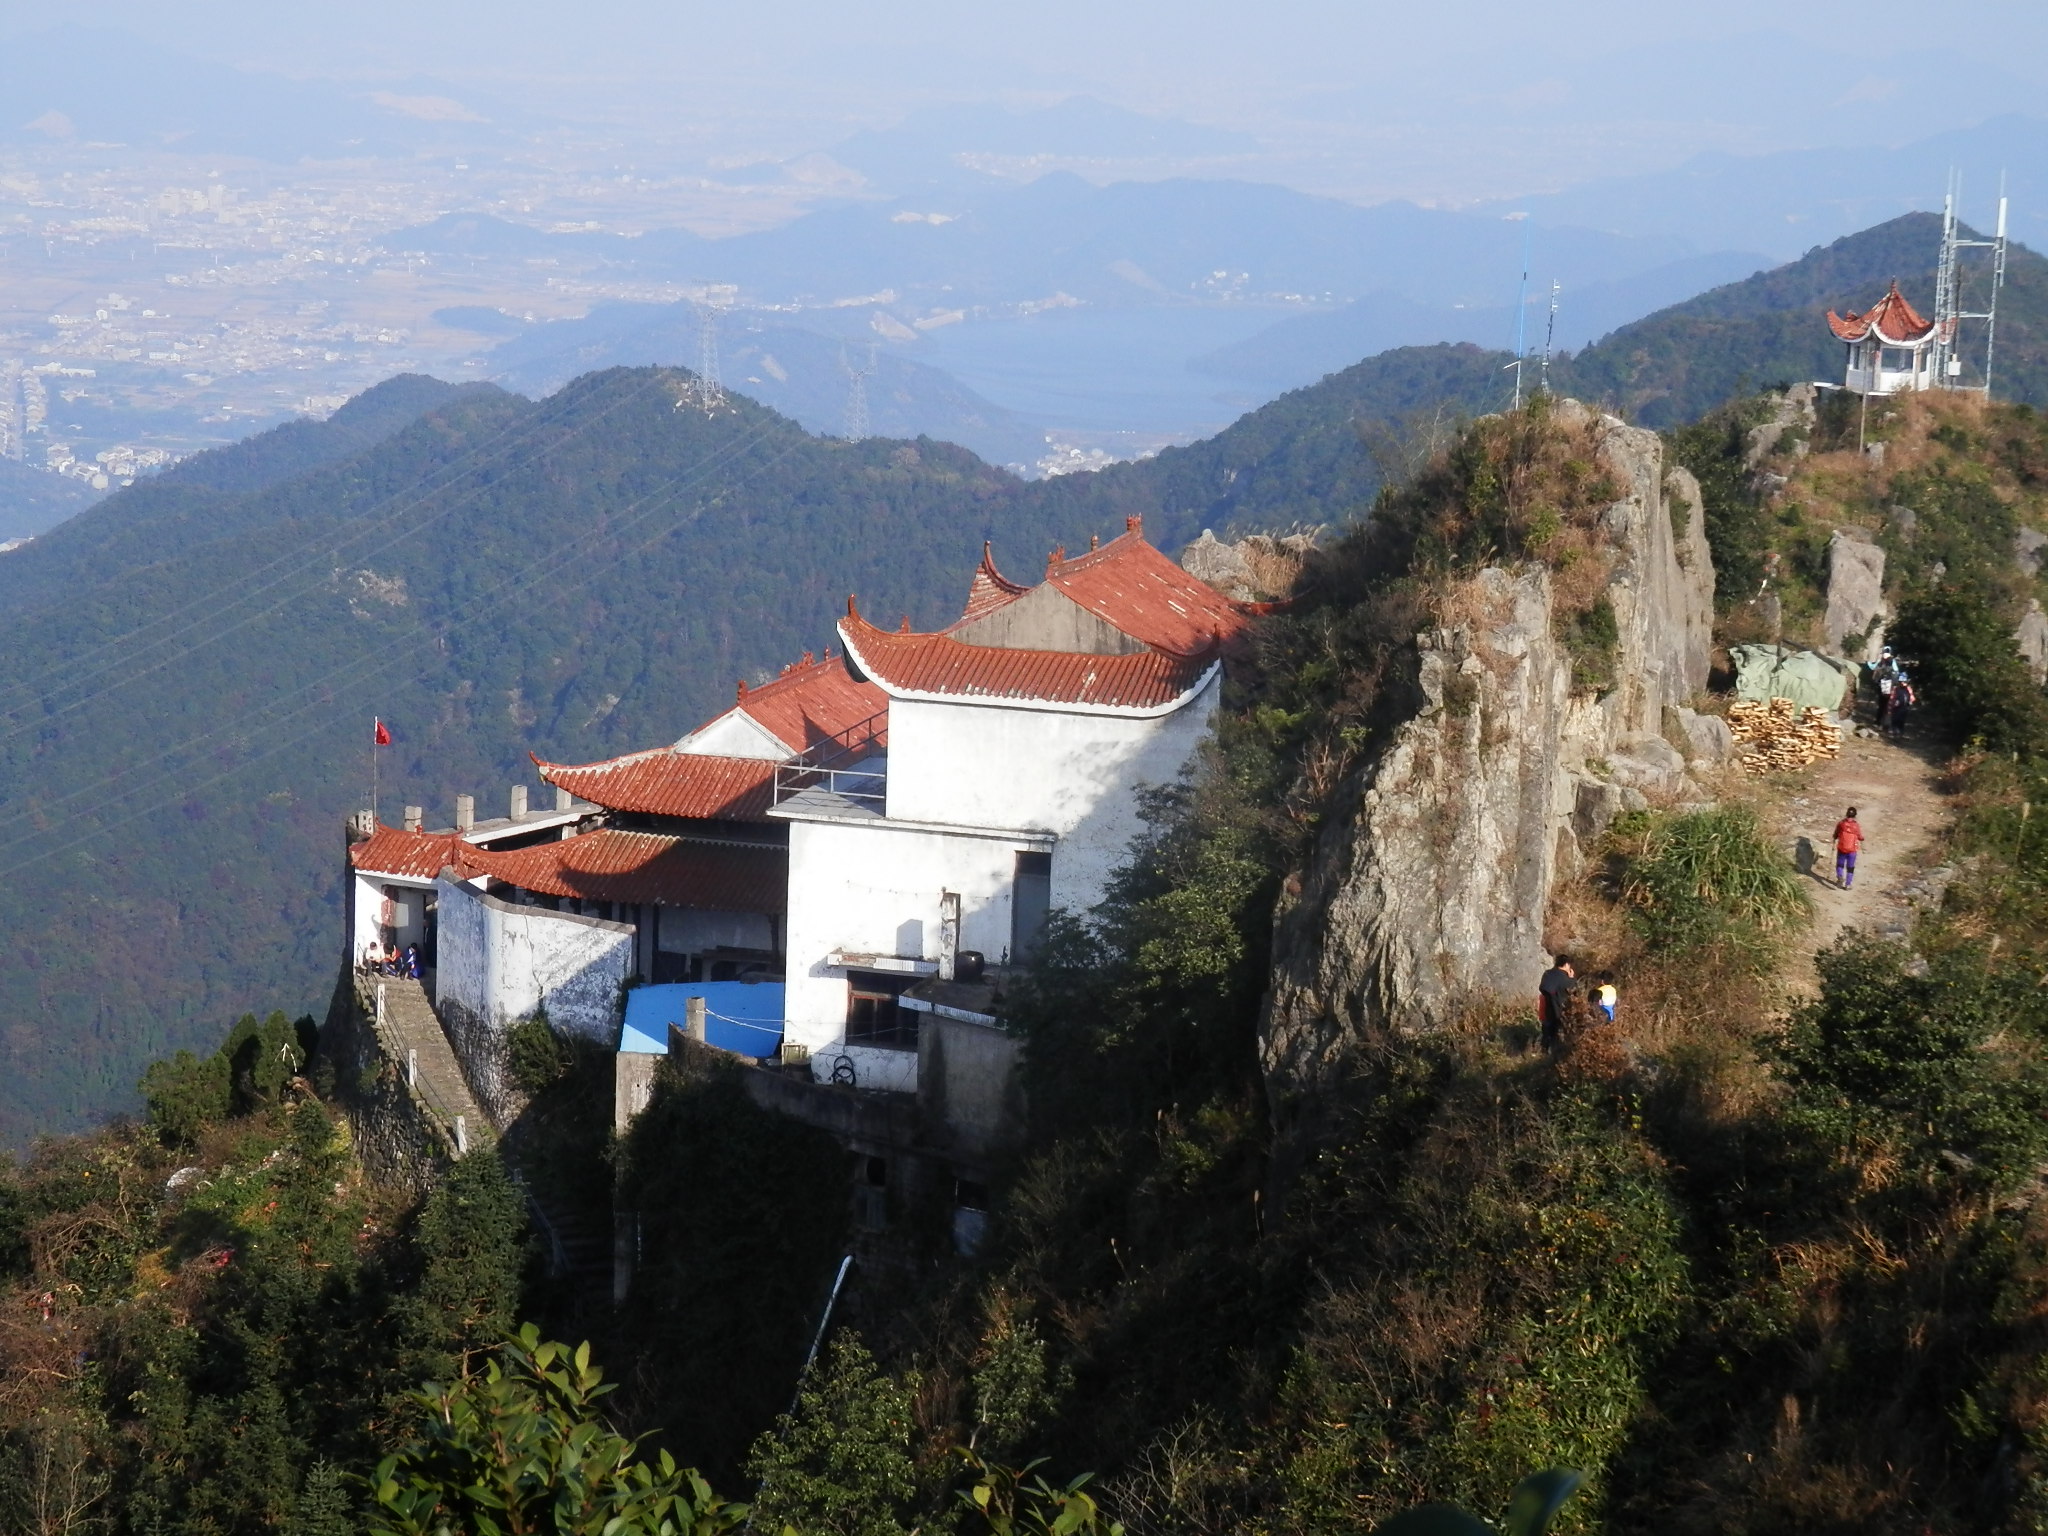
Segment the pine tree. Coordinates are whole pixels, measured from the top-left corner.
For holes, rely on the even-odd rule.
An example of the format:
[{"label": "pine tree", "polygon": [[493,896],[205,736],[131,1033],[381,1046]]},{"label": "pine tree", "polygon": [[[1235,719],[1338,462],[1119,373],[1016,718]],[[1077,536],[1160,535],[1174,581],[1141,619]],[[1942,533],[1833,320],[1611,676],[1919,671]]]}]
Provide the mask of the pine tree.
[{"label": "pine tree", "polygon": [[497,1344],[511,1329],[518,1300],[525,1216],[522,1197],[496,1152],[479,1150],[455,1163],[424,1205],[413,1239],[424,1266],[412,1300],[414,1344],[422,1351],[442,1358]]}]

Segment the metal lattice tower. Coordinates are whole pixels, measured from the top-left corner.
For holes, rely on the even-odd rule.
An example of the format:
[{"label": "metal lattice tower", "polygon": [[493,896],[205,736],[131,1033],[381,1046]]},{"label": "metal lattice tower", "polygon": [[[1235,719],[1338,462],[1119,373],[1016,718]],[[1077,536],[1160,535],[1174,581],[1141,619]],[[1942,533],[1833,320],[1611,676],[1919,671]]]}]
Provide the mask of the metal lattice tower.
[{"label": "metal lattice tower", "polygon": [[846,414],[845,437],[851,441],[861,441],[870,435],[870,427],[867,382],[878,370],[877,353],[874,345],[870,344],[865,366],[857,369],[848,361],[846,353],[842,350],[841,359],[842,367],[848,375],[850,383]]},{"label": "metal lattice tower", "polygon": [[[1935,379],[1937,387],[1990,393],[1994,355],[1997,298],[2006,278],[2008,203],[2001,186],[1994,234],[1990,239],[1967,237],[1958,216],[1962,185],[1960,173],[1951,171],[1945,200],[1935,302]],[[1963,327],[1971,322],[1982,322],[1981,374],[1973,379],[1967,363],[1977,350]],[[1970,308],[1966,289],[1973,274],[1977,279],[1981,308]],[[1989,251],[1988,261],[1978,260],[1965,270],[1963,252],[1974,250]]]},{"label": "metal lattice tower", "polygon": [[697,371],[702,404],[707,411],[722,403],[723,393],[720,375],[718,324],[718,307],[708,300],[698,307],[698,329],[699,355]]}]

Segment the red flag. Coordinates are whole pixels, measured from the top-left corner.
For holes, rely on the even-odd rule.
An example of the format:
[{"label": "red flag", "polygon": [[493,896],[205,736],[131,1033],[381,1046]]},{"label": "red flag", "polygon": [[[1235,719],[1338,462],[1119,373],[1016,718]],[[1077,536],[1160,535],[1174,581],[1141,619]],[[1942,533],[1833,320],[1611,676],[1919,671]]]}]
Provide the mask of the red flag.
[{"label": "red flag", "polygon": [[374,729],[374,745],[381,746],[391,744],[392,738],[388,729],[379,717],[375,722]]}]

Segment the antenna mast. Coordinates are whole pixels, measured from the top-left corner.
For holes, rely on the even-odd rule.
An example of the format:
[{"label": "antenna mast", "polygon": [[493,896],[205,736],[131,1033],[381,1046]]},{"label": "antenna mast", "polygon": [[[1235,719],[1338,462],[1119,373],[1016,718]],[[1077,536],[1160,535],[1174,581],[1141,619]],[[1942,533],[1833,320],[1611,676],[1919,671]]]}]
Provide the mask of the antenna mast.
[{"label": "antenna mast", "polygon": [[[1996,304],[2006,276],[2008,204],[2002,176],[1995,232],[1990,239],[1966,237],[1958,216],[1962,182],[1959,172],[1951,171],[1945,202],[1936,294],[1936,386],[1947,389],[1979,391],[1989,397],[1995,344]],[[1988,290],[1981,310],[1966,309],[1962,251],[1989,250]],[[1971,382],[1965,377],[1962,323],[1979,320],[1985,324],[1981,381]]]},{"label": "antenna mast", "polygon": [[1548,393],[1548,370],[1551,358],[1561,285],[1557,279],[1552,280],[1547,326],[1539,379],[1539,392]]}]

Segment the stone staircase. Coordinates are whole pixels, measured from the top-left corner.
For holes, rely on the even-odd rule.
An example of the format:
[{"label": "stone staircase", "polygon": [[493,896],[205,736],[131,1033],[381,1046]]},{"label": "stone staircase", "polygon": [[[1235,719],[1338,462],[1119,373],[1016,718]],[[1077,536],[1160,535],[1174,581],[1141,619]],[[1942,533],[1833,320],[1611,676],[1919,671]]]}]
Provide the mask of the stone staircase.
[{"label": "stone staircase", "polygon": [[366,984],[368,998],[386,1045],[420,1097],[462,1147],[489,1145],[495,1139],[489,1120],[471,1094],[446,1035],[421,982],[408,979],[372,978]]}]

